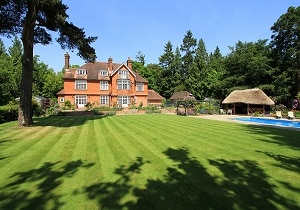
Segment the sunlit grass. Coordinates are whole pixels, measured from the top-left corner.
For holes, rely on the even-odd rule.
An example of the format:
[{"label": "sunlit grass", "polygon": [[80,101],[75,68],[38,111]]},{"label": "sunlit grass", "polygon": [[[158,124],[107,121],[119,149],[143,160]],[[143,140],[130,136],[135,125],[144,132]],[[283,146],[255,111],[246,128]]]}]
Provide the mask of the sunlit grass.
[{"label": "sunlit grass", "polygon": [[172,115],[152,114],[147,115],[131,115],[103,117],[94,116],[70,117],[58,117],[36,118],[34,127],[22,128],[16,127],[16,121],[0,125],[0,168],[1,172],[0,187],[0,209],[193,209],[202,207],[204,209],[295,209],[300,208],[300,199],[298,195],[300,191],[300,153],[299,131],[277,128],[241,124],[232,122],[224,122]]}]

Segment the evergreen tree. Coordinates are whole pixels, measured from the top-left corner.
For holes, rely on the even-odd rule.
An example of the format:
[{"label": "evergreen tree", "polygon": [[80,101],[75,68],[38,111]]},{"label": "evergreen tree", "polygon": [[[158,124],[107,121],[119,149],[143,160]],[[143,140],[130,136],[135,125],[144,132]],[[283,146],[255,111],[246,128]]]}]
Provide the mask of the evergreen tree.
[{"label": "evergreen tree", "polygon": [[171,42],[169,41],[165,44],[164,54],[160,56],[159,61],[159,66],[161,66],[162,70],[161,74],[159,78],[160,82],[159,90],[161,95],[166,98],[170,98],[173,93],[172,88],[172,82],[173,73],[172,64],[174,60],[173,46]]},{"label": "evergreen tree", "polygon": [[10,94],[10,90],[8,85],[7,84],[10,79],[9,78],[10,75],[9,70],[9,57],[7,53],[6,49],[2,40],[0,38],[0,96],[1,94],[0,101],[0,105],[4,105],[8,103],[8,101],[12,100],[12,98]]},{"label": "evergreen tree", "polygon": [[279,101],[283,103],[287,103],[300,92],[300,26],[300,7],[289,7],[286,13],[280,16],[278,20],[274,24],[271,28],[272,32],[271,40],[270,45],[272,49],[272,54],[274,63],[274,67],[277,67],[274,76],[276,89],[275,90]]},{"label": "evergreen tree", "polygon": [[9,86],[11,98],[16,98],[20,97],[20,88],[22,69],[22,55],[23,49],[21,41],[16,37],[15,37],[12,43],[12,46],[8,48],[9,58],[9,70],[8,68],[9,74],[9,81],[7,85]]},{"label": "evergreen tree", "polygon": [[67,21],[68,16],[66,13],[68,7],[59,0],[37,1],[21,1],[7,0],[0,2],[0,34],[9,37],[17,35],[20,35],[22,41],[23,47],[21,87],[18,123],[21,126],[29,126],[33,124],[32,115],[32,101],[33,65],[33,45],[39,43],[45,45],[52,43],[52,35],[47,31],[52,31],[59,32],[59,37],[56,39],[63,49],[78,49],[78,55],[82,57],[85,60],[94,61],[96,57],[95,54],[95,50],[89,45],[96,40],[96,37],[86,37],[85,32],[71,23]]},{"label": "evergreen tree", "polygon": [[182,61],[179,47],[176,47],[174,55],[174,58],[171,66],[173,78],[172,76],[172,88],[174,88],[170,91],[173,95],[174,92],[184,91],[186,89],[185,84],[181,82],[181,74],[180,74],[182,67]]},{"label": "evergreen tree", "polygon": [[209,59],[209,72],[210,72],[208,76],[209,76],[208,80],[210,81],[209,85],[209,89],[210,97],[221,100],[222,99],[226,96],[226,92],[223,90],[227,88],[223,86],[223,83],[222,78],[225,72],[224,59],[224,58],[221,53],[219,47],[216,47],[216,48],[213,53],[210,54]]},{"label": "evergreen tree", "polygon": [[189,29],[184,37],[183,42],[181,45],[180,49],[182,53],[183,53],[182,58],[183,65],[181,69],[181,79],[183,83],[186,83],[186,79],[188,75],[192,70],[193,66],[193,62],[195,53],[195,49],[197,45],[197,41],[196,38],[194,38],[192,33]]},{"label": "evergreen tree", "polygon": [[207,69],[208,71],[208,53],[207,53],[204,41],[201,38],[198,43],[197,47],[195,51],[195,56],[188,75],[187,76],[187,80],[186,87],[187,85],[189,91],[198,99],[203,99],[208,96],[208,83],[207,78],[208,74]]}]

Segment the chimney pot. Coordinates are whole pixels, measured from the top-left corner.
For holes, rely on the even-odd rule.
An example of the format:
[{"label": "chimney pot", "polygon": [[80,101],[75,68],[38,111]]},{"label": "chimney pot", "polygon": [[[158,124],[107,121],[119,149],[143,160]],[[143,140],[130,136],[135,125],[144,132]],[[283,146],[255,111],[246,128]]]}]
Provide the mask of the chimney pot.
[{"label": "chimney pot", "polygon": [[132,71],[132,61],[130,57],[128,57],[127,64],[127,65]]},{"label": "chimney pot", "polygon": [[64,56],[65,60],[65,64],[64,68],[67,69],[71,68],[70,67],[70,57],[68,53],[65,53]]}]

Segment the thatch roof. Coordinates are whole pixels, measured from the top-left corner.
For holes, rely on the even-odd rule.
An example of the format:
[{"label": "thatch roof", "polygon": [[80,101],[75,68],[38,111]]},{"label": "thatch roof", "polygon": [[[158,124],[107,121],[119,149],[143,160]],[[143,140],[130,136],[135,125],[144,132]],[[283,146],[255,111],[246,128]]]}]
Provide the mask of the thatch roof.
[{"label": "thatch roof", "polygon": [[241,103],[249,104],[264,105],[274,105],[274,102],[261,90],[257,88],[253,88],[255,89],[237,90],[236,90],[232,92],[224,99],[222,103],[224,104]]}]

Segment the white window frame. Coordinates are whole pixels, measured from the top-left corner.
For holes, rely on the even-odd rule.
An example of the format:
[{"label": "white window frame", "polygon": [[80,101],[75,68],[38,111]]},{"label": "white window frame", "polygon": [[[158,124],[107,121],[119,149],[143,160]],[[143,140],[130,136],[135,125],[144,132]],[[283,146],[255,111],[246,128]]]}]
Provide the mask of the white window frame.
[{"label": "white window frame", "polygon": [[75,95],[75,104],[79,107],[84,107],[87,103],[87,95]]},{"label": "white window frame", "polygon": [[77,75],[86,75],[87,74],[87,70],[85,69],[77,69],[76,72]]},{"label": "white window frame", "polygon": [[142,83],[137,83],[136,86],[136,91],[142,91],[140,92],[144,91],[144,84]]},{"label": "white window frame", "polygon": [[100,75],[101,76],[108,76],[108,71],[106,70],[101,70],[99,71]]},{"label": "white window frame", "polygon": [[78,90],[87,90],[87,80],[75,80],[75,89]]},{"label": "white window frame", "polygon": [[103,105],[108,105],[109,103],[109,97],[106,95],[101,95],[100,98],[100,104]]},{"label": "white window frame", "polygon": [[130,96],[118,96],[118,105],[121,106],[126,105],[130,105]]},{"label": "white window frame", "polygon": [[130,80],[128,79],[118,79],[117,82],[117,89],[120,90],[130,90],[131,86],[130,85]]},{"label": "white window frame", "polygon": [[64,102],[64,98],[62,98],[64,97],[60,98],[60,102],[63,103]]},{"label": "white window frame", "polygon": [[100,81],[100,90],[109,90],[108,85],[108,81]]},{"label": "white window frame", "polygon": [[124,79],[128,79],[129,78],[129,74],[128,70],[119,70],[118,72],[119,78]]}]

